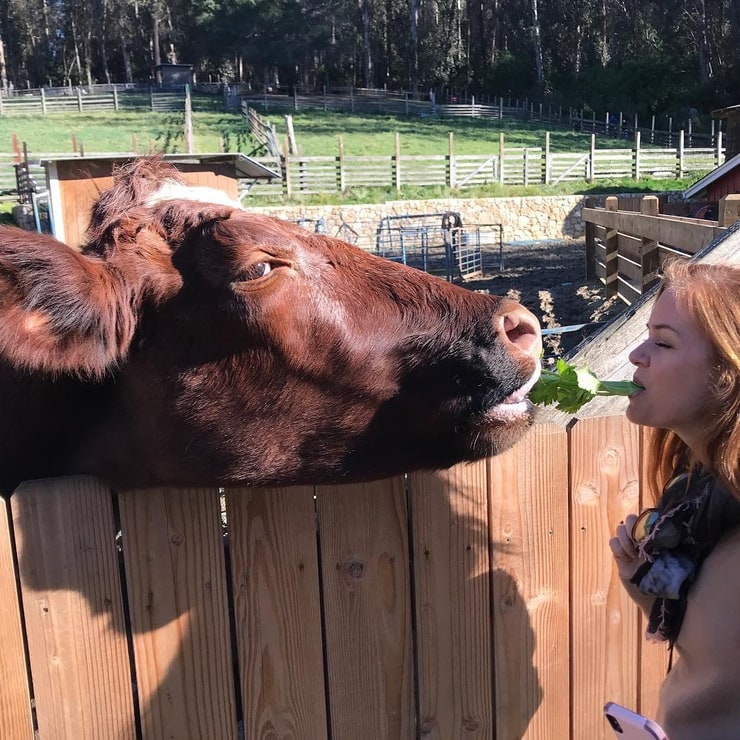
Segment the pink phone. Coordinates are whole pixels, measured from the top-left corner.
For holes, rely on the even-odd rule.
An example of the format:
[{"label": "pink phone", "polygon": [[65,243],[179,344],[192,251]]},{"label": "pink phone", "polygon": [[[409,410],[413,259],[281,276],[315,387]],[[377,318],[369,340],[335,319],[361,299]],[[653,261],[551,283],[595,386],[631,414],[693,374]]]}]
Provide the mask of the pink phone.
[{"label": "pink phone", "polygon": [[667,734],[655,721],[613,702],[608,702],[604,707],[605,716],[616,736],[622,740],[669,740]]}]

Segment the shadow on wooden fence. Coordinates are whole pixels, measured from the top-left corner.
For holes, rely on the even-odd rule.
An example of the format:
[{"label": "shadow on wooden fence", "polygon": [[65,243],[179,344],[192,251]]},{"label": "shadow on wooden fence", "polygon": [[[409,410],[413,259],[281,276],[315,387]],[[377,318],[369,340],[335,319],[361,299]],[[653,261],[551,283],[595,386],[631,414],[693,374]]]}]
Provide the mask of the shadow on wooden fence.
[{"label": "shadow on wooden fence", "polygon": [[592,740],[610,735],[600,709],[609,698],[650,713],[665,669],[665,649],[644,644],[639,615],[619,585],[606,542],[618,522],[641,506],[640,431],[619,416],[582,420],[568,429],[542,423],[517,447],[499,457],[433,474],[416,474],[368,484],[281,489],[112,491],[92,478],[74,478],[24,483],[0,510],[0,560],[1,614],[0,736],[6,740],[32,738],[35,720],[40,739],[207,738],[292,738],[296,740],[473,739]]}]

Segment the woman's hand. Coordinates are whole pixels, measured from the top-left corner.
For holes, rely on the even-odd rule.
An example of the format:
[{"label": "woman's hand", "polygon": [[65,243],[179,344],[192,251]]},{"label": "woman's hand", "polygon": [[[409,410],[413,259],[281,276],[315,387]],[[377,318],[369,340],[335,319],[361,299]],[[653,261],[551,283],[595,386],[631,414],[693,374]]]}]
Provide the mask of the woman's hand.
[{"label": "woman's hand", "polygon": [[609,546],[612,552],[618,571],[620,578],[623,582],[629,582],[637,569],[644,561],[640,557],[636,546],[631,537],[632,528],[637,519],[637,515],[631,514],[626,517],[624,522],[619,524],[617,527],[615,536],[609,540]]},{"label": "woman's hand", "polygon": [[608,542],[613,555],[620,579],[628,594],[647,615],[651,609],[655,598],[642,593],[630,580],[636,571],[645,561],[640,555],[631,535],[632,529],[638,517],[631,513],[617,527],[615,535]]}]

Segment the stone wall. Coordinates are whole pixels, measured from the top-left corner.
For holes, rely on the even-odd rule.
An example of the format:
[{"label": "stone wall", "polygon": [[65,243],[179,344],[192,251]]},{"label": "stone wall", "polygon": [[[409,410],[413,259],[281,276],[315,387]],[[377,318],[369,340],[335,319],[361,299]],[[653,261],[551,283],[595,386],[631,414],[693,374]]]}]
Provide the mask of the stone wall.
[{"label": "stone wall", "polygon": [[382,217],[410,214],[425,214],[455,211],[461,214],[463,226],[501,224],[504,243],[532,240],[571,239],[584,237],[584,225],[581,218],[584,196],[548,196],[472,199],[442,199],[419,201],[389,201],[377,204],[314,206],[290,206],[250,207],[248,199],[242,201],[248,210],[276,216],[293,221],[307,220],[306,227],[312,229],[321,218],[329,235],[336,235],[343,221],[359,234],[357,242],[360,246],[371,246],[374,242],[376,226]]}]

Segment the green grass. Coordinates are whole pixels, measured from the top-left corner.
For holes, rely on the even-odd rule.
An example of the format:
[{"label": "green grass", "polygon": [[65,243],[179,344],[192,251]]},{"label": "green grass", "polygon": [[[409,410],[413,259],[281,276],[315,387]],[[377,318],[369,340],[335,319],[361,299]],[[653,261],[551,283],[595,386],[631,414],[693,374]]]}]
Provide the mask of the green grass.
[{"label": "green grass", "polygon": [[[630,194],[649,194],[684,190],[699,179],[700,175],[690,178],[662,180],[647,178],[638,181],[628,178],[598,181],[597,183],[575,182],[565,182],[554,185],[511,185],[503,186],[495,185],[467,188],[463,191],[444,187],[403,187],[399,193],[393,188],[361,188],[348,190],[341,194],[330,193],[318,195],[296,197],[286,202],[293,204],[314,205],[322,205],[376,203],[398,200],[411,200],[457,198],[531,197],[536,196]],[[246,202],[256,205],[272,204],[284,201],[275,197],[259,196],[253,196]]]},{"label": "green grass", "polygon": [[[0,151],[10,153],[12,149],[12,138],[15,133],[20,146],[24,141],[30,153],[71,153],[81,147],[89,153],[128,152],[137,149],[140,153],[153,152],[181,153],[186,151],[183,127],[183,113],[159,113],[143,110],[139,111],[121,111],[117,113],[97,112],[78,114],[50,114],[46,116],[14,116],[0,117]],[[207,112],[194,115],[193,125],[196,150],[202,153],[218,152],[221,140],[226,151],[241,151],[248,154],[254,150],[255,146],[240,117],[232,114]]]},{"label": "green grass", "polygon": [[[391,155],[395,152],[395,134],[399,135],[402,155],[446,154],[449,147],[449,132],[454,132],[454,154],[497,154],[499,149],[499,135],[503,131],[506,148],[544,147],[545,130],[525,123],[462,118],[446,119],[353,114],[308,110],[291,113],[298,147],[305,156],[331,156],[337,154],[340,135],[346,156]],[[129,151],[178,153],[185,152],[182,113],[157,113],[143,109],[138,111],[56,114],[0,117],[0,152],[11,153],[13,135],[28,148],[29,153],[70,153],[82,147],[86,153],[125,152]],[[618,192],[651,192],[686,189],[697,177],[683,180],[630,180],[600,181],[593,185],[567,182],[554,186],[488,186],[460,192],[444,188],[404,188],[400,194],[391,188],[368,188],[337,195],[325,195],[302,199],[301,203],[357,203],[387,200],[450,197],[489,197]],[[241,114],[215,110],[212,98],[194,102],[193,126],[196,152],[209,153],[221,150],[256,155],[264,153],[250,135]],[[585,151],[590,147],[590,135],[554,129],[549,135],[552,152]],[[274,124],[281,140],[286,137],[285,113],[275,113],[264,116]],[[631,142],[600,138],[596,141],[599,148],[629,148]]]},{"label": "green grass", "polygon": [[[401,153],[407,155],[428,155],[448,152],[448,132],[453,131],[455,154],[482,154],[498,152],[500,131],[504,133],[506,145],[515,148],[544,146],[544,129],[523,123],[490,121],[479,119],[447,119],[359,115],[312,110],[292,113],[297,144],[305,156],[333,155],[337,152],[339,135],[343,138],[345,154],[356,156],[394,153],[396,132],[400,135]],[[137,111],[74,113],[0,117],[0,151],[11,152],[11,137],[15,134],[20,144],[25,141],[30,153],[73,152],[75,143],[89,153],[131,151],[134,145],[141,151],[183,152],[185,148],[182,113],[155,113],[144,109]],[[215,111],[196,111],[192,117],[196,150],[203,153],[218,151],[221,144],[226,151],[253,153],[257,145],[250,135],[240,114]],[[566,131],[551,131],[551,151],[584,151],[590,146],[590,135]],[[265,116],[275,125],[281,140],[287,135],[283,113]],[[599,138],[599,148],[624,148],[629,142]]]}]

